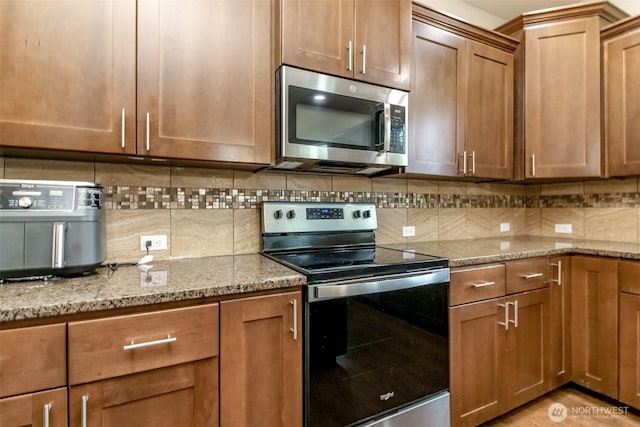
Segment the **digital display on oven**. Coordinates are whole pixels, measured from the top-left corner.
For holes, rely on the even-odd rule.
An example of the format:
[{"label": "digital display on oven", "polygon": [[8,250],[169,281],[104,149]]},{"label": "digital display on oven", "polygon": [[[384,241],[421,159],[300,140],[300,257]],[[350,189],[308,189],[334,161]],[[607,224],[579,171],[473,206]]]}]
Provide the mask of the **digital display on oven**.
[{"label": "digital display on oven", "polygon": [[344,212],[342,208],[307,208],[306,210],[307,220],[322,219],[344,219]]}]

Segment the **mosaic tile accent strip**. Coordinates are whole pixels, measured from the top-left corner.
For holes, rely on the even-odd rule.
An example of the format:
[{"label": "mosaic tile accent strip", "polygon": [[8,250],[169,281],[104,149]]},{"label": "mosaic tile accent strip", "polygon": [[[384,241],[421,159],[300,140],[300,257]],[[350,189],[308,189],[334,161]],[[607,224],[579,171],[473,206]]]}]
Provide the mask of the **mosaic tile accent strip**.
[{"label": "mosaic tile accent strip", "polygon": [[257,209],[263,201],[322,202],[359,202],[374,203],[379,208],[524,208],[542,204],[541,200],[530,199],[525,196],[470,195],[450,194],[371,192],[296,190],[244,189],[215,188],[151,187],[105,186],[103,208],[108,209]]}]

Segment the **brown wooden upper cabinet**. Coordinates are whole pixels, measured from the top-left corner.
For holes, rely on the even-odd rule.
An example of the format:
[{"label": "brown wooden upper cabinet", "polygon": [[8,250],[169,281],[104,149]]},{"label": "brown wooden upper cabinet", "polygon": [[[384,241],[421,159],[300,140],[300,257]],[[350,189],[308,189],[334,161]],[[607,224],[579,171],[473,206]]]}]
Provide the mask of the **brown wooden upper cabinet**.
[{"label": "brown wooden upper cabinet", "polygon": [[405,90],[410,89],[411,39],[411,0],[282,0],[282,23],[281,28],[282,46],[281,59],[283,63],[319,72]]},{"label": "brown wooden upper cabinet", "polygon": [[608,150],[608,176],[640,175],[640,100],[636,94],[640,93],[640,81],[638,77],[640,73],[640,16],[609,26],[602,31],[604,68],[605,144]]},{"label": "brown wooden upper cabinet", "polygon": [[274,89],[273,54],[274,2],[261,0],[173,1],[157,0],[108,0],[97,2],[78,2],[74,0],[50,0],[34,3],[17,0],[0,1],[3,35],[0,41],[3,60],[0,66],[0,145],[170,158],[265,164],[272,162],[273,133],[272,106]]},{"label": "brown wooden upper cabinet", "polygon": [[476,27],[425,7],[414,5],[412,79],[410,98],[409,145],[409,163],[406,173],[445,176],[462,176],[495,179],[511,179],[513,174],[513,106],[514,52],[518,42],[508,37]]},{"label": "brown wooden upper cabinet", "polygon": [[565,7],[527,13],[499,27],[497,31],[513,36],[522,41],[516,53],[516,105],[515,160],[514,171],[515,179],[547,178],[597,177],[602,175],[601,128],[600,27],[623,18],[627,15],[607,2],[592,2]]}]

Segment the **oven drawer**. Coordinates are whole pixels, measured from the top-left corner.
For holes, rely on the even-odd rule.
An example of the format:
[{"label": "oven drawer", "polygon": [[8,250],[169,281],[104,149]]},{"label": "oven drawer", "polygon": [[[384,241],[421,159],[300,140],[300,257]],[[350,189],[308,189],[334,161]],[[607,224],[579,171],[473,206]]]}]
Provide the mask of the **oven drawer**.
[{"label": "oven drawer", "polygon": [[521,261],[508,263],[506,267],[506,278],[507,282],[506,289],[507,294],[511,294],[526,291],[543,288],[549,285],[549,260],[546,258],[540,258],[538,259],[532,259]]},{"label": "oven drawer", "polygon": [[203,306],[85,321],[70,323],[68,327],[69,369],[69,383],[73,385],[169,366],[216,356],[218,352],[218,304],[212,304]]},{"label": "oven drawer", "polygon": [[499,264],[467,269],[455,270],[451,270],[450,291],[450,306],[453,306],[497,297],[504,296],[506,287],[505,282],[505,264]]}]

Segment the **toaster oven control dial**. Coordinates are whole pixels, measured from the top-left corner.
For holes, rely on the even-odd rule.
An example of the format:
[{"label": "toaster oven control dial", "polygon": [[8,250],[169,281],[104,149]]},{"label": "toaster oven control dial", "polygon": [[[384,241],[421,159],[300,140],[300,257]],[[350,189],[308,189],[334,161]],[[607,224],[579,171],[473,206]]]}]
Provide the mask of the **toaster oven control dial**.
[{"label": "toaster oven control dial", "polygon": [[356,218],[356,219],[361,217],[361,211],[359,210],[355,210],[353,213],[353,217]]},{"label": "toaster oven control dial", "polygon": [[27,196],[22,196],[18,201],[18,206],[21,208],[25,209],[30,208],[33,204],[33,202],[31,198]]},{"label": "toaster oven control dial", "polygon": [[277,220],[281,219],[283,217],[283,213],[282,210],[277,209],[273,214],[274,218]]},{"label": "toaster oven control dial", "polygon": [[365,210],[363,213],[363,218],[369,218],[371,215],[371,211],[369,210]]},{"label": "toaster oven control dial", "polygon": [[296,214],[295,216],[295,211],[293,210],[289,210],[286,215],[288,219],[292,219],[295,218]]}]

